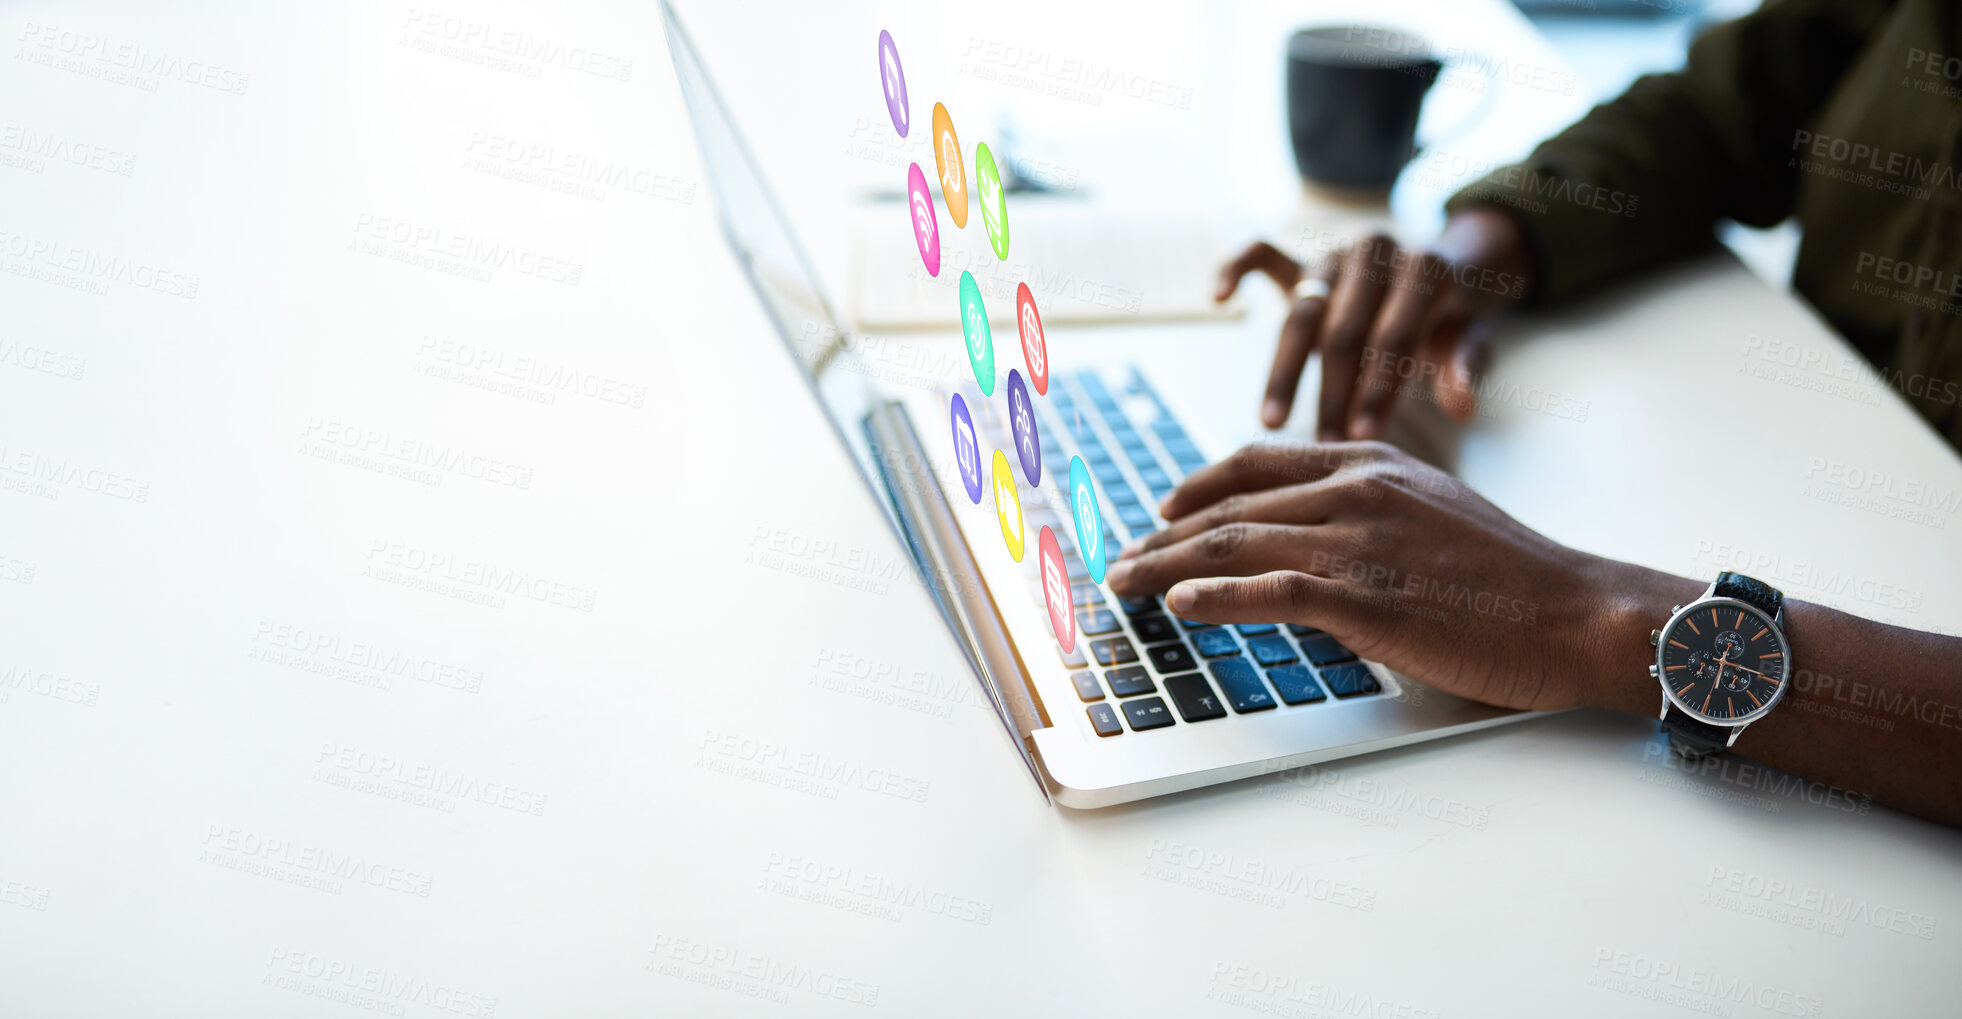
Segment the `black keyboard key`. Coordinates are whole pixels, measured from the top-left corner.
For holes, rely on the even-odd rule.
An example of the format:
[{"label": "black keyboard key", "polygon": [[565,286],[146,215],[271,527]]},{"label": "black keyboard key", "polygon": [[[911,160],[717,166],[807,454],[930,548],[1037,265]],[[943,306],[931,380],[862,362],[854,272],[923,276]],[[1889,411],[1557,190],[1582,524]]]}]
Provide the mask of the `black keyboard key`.
[{"label": "black keyboard key", "polygon": [[1189,631],[1198,629],[1212,625],[1212,624],[1188,620],[1180,618],[1178,620],[1182,627]]},{"label": "black keyboard key", "polygon": [[1076,552],[1072,551],[1064,553],[1063,560],[1066,572],[1073,583],[1082,583],[1090,580],[1090,575],[1084,562]]},{"label": "black keyboard key", "polygon": [[1280,694],[1282,700],[1291,705],[1309,703],[1325,700],[1326,696],[1310,669],[1303,665],[1295,664],[1269,670],[1266,676]]},{"label": "black keyboard key", "polygon": [[1324,632],[1316,628],[1298,624],[1287,624],[1287,629],[1289,633],[1299,638],[1312,636]]},{"label": "black keyboard key", "polygon": [[[1210,669],[1226,699],[1238,714],[1274,709],[1276,703],[1252,666],[1243,658],[1236,657],[1210,663]],[[1168,689],[1172,683],[1167,680]]]},{"label": "black keyboard key", "polygon": [[1088,702],[1104,700],[1104,694],[1098,683],[1094,673],[1088,670],[1072,672],[1071,677],[1080,700]]},{"label": "black keyboard key", "polygon": [[1136,506],[1141,505],[1140,499],[1128,484],[1121,483],[1106,485],[1106,501],[1115,507]]},{"label": "black keyboard key", "polygon": [[1226,710],[1203,676],[1196,672],[1169,677],[1164,681],[1166,690],[1171,695],[1182,719],[1189,723],[1225,717]]},{"label": "black keyboard key", "polygon": [[1152,423],[1153,430],[1157,432],[1163,441],[1170,443],[1178,441],[1190,442],[1189,438],[1176,421],[1168,417],[1161,417]]},{"label": "black keyboard key", "polygon": [[1366,667],[1358,661],[1330,666],[1320,672],[1329,689],[1338,699],[1380,692],[1381,688],[1379,683]]},{"label": "black keyboard key", "polygon": [[1106,448],[1093,440],[1085,440],[1082,449],[1082,456],[1088,468],[1095,469],[1099,467],[1113,465],[1115,462]]},{"label": "black keyboard key", "polygon": [[1277,626],[1273,624],[1238,624],[1235,628],[1242,637],[1251,638],[1277,633]]},{"label": "black keyboard key", "polygon": [[1107,486],[1126,482],[1124,474],[1114,461],[1106,461],[1091,466],[1091,472],[1096,479]]},{"label": "black keyboard key", "polygon": [[1161,674],[1170,674],[1198,668],[1198,663],[1188,648],[1180,641],[1146,648],[1146,653],[1153,667]]},{"label": "black keyboard key", "polygon": [[1263,667],[1270,667],[1297,661],[1297,656],[1286,638],[1276,635],[1248,641],[1248,650]]},{"label": "black keyboard key", "polygon": [[1105,609],[1085,609],[1077,613],[1079,632],[1084,635],[1095,636],[1116,632],[1121,628],[1115,615]]},{"label": "black keyboard key", "polygon": [[1100,607],[1107,604],[1099,588],[1090,584],[1073,584],[1072,589],[1073,604],[1079,608],[1092,607]]},{"label": "black keyboard key", "polygon": [[1160,611],[1160,604],[1156,596],[1146,596],[1142,598],[1120,598],[1119,603],[1126,615],[1130,617],[1156,613]]},{"label": "black keyboard key", "polygon": [[1080,669],[1086,667],[1088,663],[1086,659],[1083,644],[1079,641],[1071,652],[1063,652],[1058,645],[1057,650],[1066,666],[1073,669]]},{"label": "black keyboard key", "polygon": [[1128,638],[1117,637],[1091,642],[1091,654],[1100,665],[1109,666],[1130,663],[1138,660],[1138,655]]},{"label": "black keyboard key", "polygon": [[1143,457],[1133,456],[1133,461],[1137,468],[1139,480],[1148,488],[1155,491],[1161,488],[1169,488],[1173,487],[1169,477],[1147,452]]},{"label": "black keyboard key", "polygon": [[1121,698],[1135,696],[1141,694],[1155,692],[1156,688],[1146,670],[1140,666],[1112,669],[1105,673],[1105,679],[1114,695]]},{"label": "black keyboard key", "polygon": [[1159,696],[1124,702],[1122,706],[1133,731],[1143,731],[1171,725],[1175,722],[1170,710]]},{"label": "black keyboard key", "polygon": [[1357,656],[1351,651],[1327,634],[1321,634],[1300,639],[1302,649],[1307,658],[1317,666],[1355,660]]},{"label": "black keyboard key", "polygon": [[1240,648],[1229,631],[1222,627],[1206,627],[1192,632],[1190,637],[1197,652],[1201,657],[1212,658],[1237,654]]},{"label": "black keyboard key", "polygon": [[1141,642],[1151,644],[1176,639],[1178,635],[1178,630],[1168,617],[1158,614],[1132,616],[1132,623]]},{"label": "black keyboard key", "polygon": [[1123,728],[1114,709],[1108,704],[1095,704],[1086,709],[1089,718],[1097,735],[1101,737],[1109,737],[1121,734]]}]

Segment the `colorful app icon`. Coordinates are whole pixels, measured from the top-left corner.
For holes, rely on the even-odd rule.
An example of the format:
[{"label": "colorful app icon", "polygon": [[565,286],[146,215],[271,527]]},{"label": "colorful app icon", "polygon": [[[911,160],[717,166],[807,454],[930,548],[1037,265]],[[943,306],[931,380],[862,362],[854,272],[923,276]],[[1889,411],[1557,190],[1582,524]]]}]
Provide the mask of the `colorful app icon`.
[{"label": "colorful app icon", "polygon": [[993,481],[996,509],[1005,543],[1012,558],[1017,562],[1022,561],[1025,549],[1024,522],[1013,470],[1003,452],[998,449],[994,452],[992,464]]},{"label": "colorful app icon", "polygon": [[1019,371],[1011,369],[1008,378],[1007,390],[1011,436],[1026,479],[1033,486],[1040,484],[1042,466],[1040,440],[1029,393]]},{"label": "colorful app icon", "polygon": [[991,246],[999,259],[1006,260],[1009,249],[1009,232],[1003,188],[993,156],[985,143],[977,143],[975,154],[975,191]]},{"label": "colorful app icon", "polygon": [[1100,508],[1091,480],[1091,474],[1080,457],[1073,456],[1070,465],[1070,496],[1077,537],[1078,550],[1094,582],[1104,582],[1106,560]]},{"label": "colorful app icon", "polygon": [[908,182],[909,204],[912,224],[921,258],[930,276],[937,277],[941,261],[941,250],[937,226],[937,217],[925,176],[918,163],[909,165]]},{"label": "colorful app icon", "polygon": [[890,117],[898,135],[903,138],[908,135],[910,123],[909,103],[904,75],[895,44],[889,32],[882,29],[878,41],[878,57],[880,66],[882,89]]},{"label": "colorful app icon", "polygon": [[1053,632],[1065,654],[1074,651],[1075,635],[1073,600],[1061,549],[1053,531],[1046,525],[1041,528],[1039,536],[1039,557],[1045,601]]},{"label": "colorful app icon", "polygon": [[995,388],[996,365],[990,325],[979,288],[970,272],[963,270],[959,287],[962,327],[971,364],[982,393],[991,396]]},{"label": "colorful app icon", "polygon": [[967,185],[962,153],[951,119],[943,104],[936,103],[933,110],[932,125],[935,155],[941,190],[952,220],[958,228],[964,228],[967,221],[968,203]]},{"label": "colorful app icon", "polygon": [[975,431],[971,415],[961,395],[955,393],[952,398],[952,421],[953,441],[958,465],[964,486],[972,502],[978,505],[983,498],[983,479]]},{"label": "colorful app icon", "polygon": [[1018,283],[1016,304],[1019,336],[1031,382],[1038,395],[1046,395],[1049,379],[1049,369],[1046,357],[1046,340],[1037,308],[1031,292],[1025,283]]}]

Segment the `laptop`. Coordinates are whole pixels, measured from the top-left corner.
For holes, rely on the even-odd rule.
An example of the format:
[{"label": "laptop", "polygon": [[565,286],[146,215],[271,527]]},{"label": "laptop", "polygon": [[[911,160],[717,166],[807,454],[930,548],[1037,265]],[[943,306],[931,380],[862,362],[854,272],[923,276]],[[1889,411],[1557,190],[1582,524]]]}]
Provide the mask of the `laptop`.
[{"label": "laptop", "polygon": [[[1132,364],[1116,362],[1052,373],[1045,398],[1032,401],[1041,447],[1039,485],[1017,483],[1027,555],[1013,557],[989,500],[973,500],[956,464],[949,403],[961,394],[982,451],[1013,451],[1001,393],[984,397],[973,378],[946,371],[936,384],[892,384],[893,368],[836,317],[812,264],[669,2],[662,0],[662,23],[725,236],[777,333],[903,544],[1028,771],[1050,800],[1073,808],[1097,808],[1419,742],[1531,717],[1453,697],[1359,658],[1328,634],[1300,625],[1208,626],[1175,618],[1157,598],[1121,599],[1092,578],[1078,544],[1074,508],[1061,491],[1075,457],[1091,471],[1102,531],[1084,538],[1115,549],[1164,525],[1153,508],[1186,475],[1211,456],[1175,411],[1177,380],[1152,378]],[[1049,620],[1035,537],[1046,526],[1060,545],[1075,610],[1074,650],[1064,654]]]}]

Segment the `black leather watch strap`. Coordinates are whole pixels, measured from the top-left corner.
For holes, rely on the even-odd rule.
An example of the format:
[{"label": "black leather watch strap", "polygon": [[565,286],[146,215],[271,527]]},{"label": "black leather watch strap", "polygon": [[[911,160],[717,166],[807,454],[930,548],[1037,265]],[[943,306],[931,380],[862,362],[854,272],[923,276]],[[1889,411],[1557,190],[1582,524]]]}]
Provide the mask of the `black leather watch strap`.
[{"label": "black leather watch strap", "polygon": [[1775,619],[1782,606],[1782,592],[1754,578],[1734,572],[1724,572],[1718,576],[1713,589],[1714,596],[1737,599],[1757,607]]},{"label": "black leather watch strap", "polygon": [[1693,718],[1671,703],[1662,722],[1662,727],[1668,734],[1672,748],[1681,756],[1692,759],[1709,756],[1727,748],[1733,732],[1731,728],[1712,725]]}]

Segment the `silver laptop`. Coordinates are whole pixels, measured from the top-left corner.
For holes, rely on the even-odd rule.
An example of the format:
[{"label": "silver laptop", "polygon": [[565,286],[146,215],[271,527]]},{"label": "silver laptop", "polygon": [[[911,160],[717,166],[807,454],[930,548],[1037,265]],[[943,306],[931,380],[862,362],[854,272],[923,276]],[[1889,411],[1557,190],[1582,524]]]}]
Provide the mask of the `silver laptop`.
[{"label": "silver laptop", "polygon": [[[1030,772],[1047,795],[1068,807],[1095,808],[1417,742],[1529,717],[1455,698],[1356,657],[1327,633],[1295,625],[1207,626],[1175,618],[1154,598],[1124,601],[1092,579],[1075,540],[1075,517],[1057,482],[1079,456],[1093,475],[1103,534],[1111,549],[1163,526],[1152,507],[1208,456],[1173,410],[1178,395],[1130,364],[1114,363],[1052,375],[1046,399],[1035,400],[1044,485],[1020,488],[1027,556],[1011,559],[996,515],[972,500],[956,466],[948,406],[957,392],[970,409],[980,449],[1014,450],[997,398],[984,398],[975,384],[890,385],[891,363],[868,363],[867,346],[837,319],[809,260],[672,7],[663,0],[663,25],[727,240],[789,351],[905,547]],[[1046,611],[1035,538],[1046,525],[1059,540],[1075,607],[1074,652],[1063,654]]]}]

